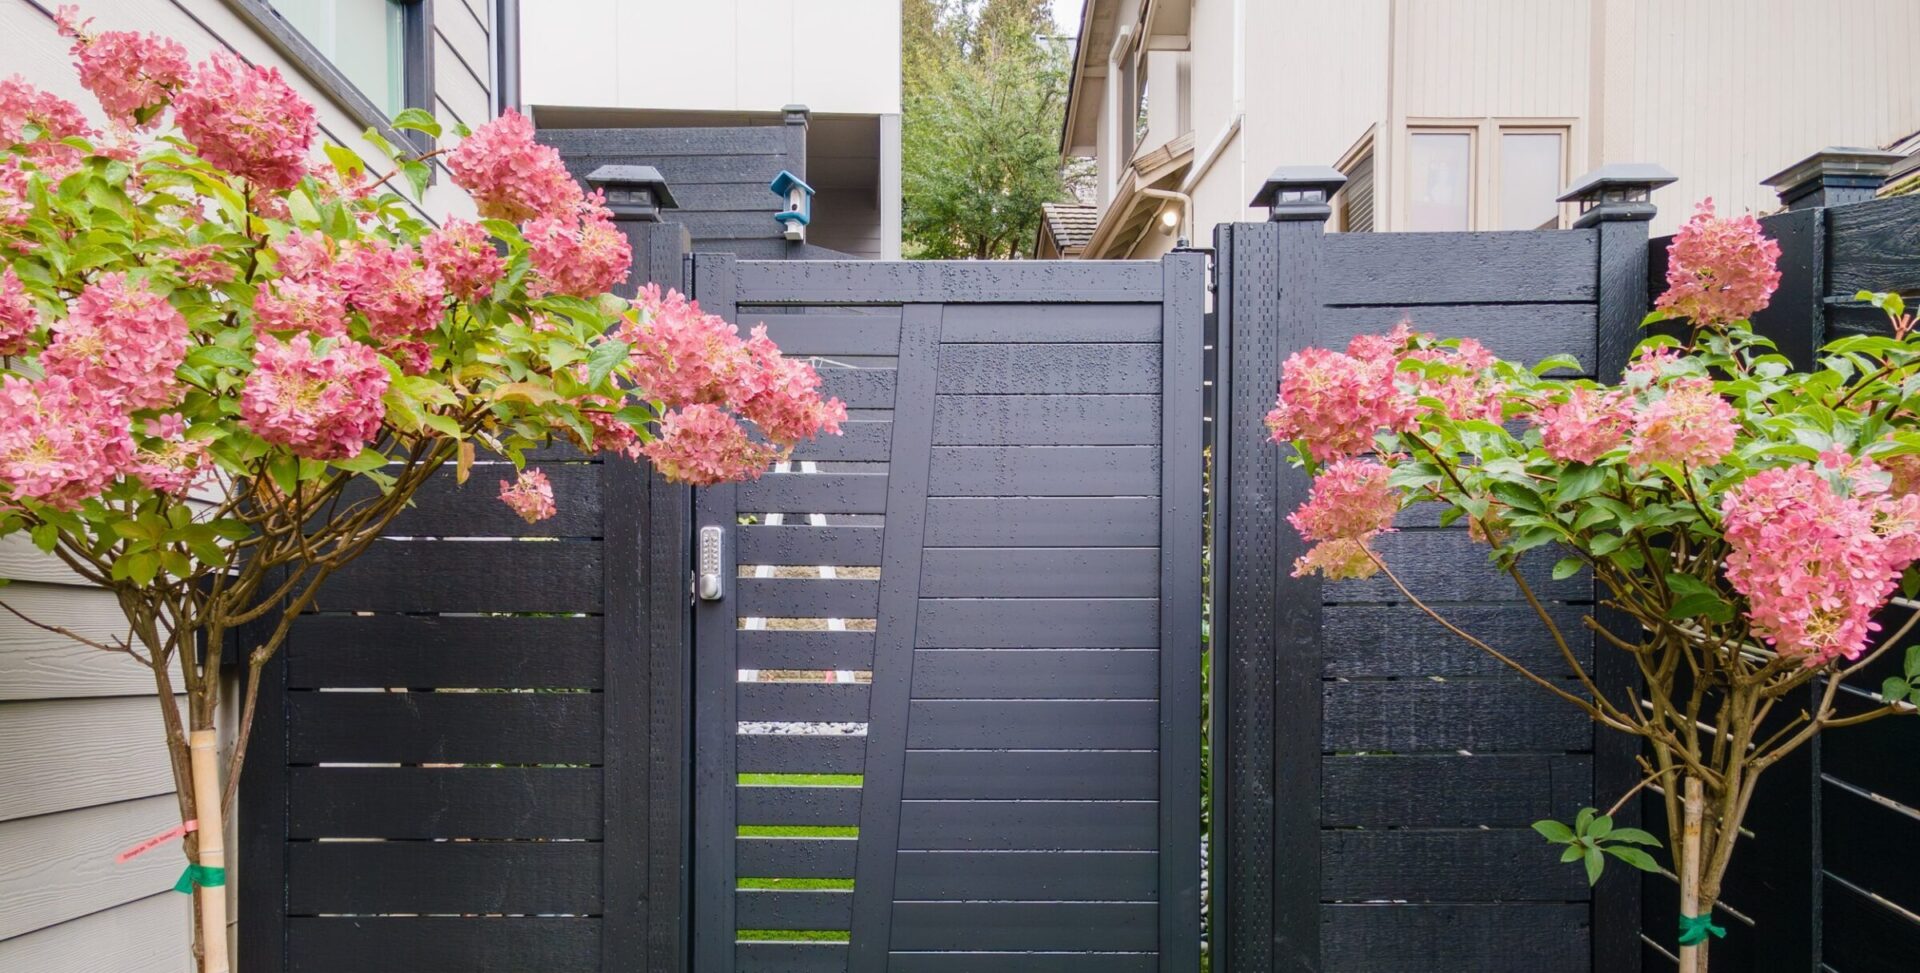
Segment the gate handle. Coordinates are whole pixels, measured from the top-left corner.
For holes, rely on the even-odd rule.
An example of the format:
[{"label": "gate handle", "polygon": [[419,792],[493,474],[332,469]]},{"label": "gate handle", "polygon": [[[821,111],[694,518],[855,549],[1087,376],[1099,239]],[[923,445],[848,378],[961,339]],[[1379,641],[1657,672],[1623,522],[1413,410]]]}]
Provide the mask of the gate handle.
[{"label": "gate handle", "polygon": [[719,601],[724,595],[723,552],[725,528],[717,525],[702,527],[699,532],[697,577],[697,598],[708,601]]}]

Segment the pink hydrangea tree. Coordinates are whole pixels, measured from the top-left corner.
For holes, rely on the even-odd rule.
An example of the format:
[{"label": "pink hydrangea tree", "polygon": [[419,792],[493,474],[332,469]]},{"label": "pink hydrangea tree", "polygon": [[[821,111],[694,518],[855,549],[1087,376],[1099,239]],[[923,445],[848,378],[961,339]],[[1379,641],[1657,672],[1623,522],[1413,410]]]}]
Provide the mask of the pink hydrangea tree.
[{"label": "pink hydrangea tree", "polygon": [[[182,890],[198,889],[201,969],[226,970],[223,822],[231,813],[262,670],[328,577],[366,550],[430,476],[448,466],[465,483],[480,450],[511,460],[517,474],[499,483],[498,499],[531,523],[553,516],[563,498],[525,459],[528,449],[556,443],[650,460],[668,476],[699,485],[756,477],[800,441],[837,430],[846,413],[807,363],[783,358],[761,329],[748,336],[679,295],[649,287],[633,302],[606,293],[628,275],[629,246],[596,195],[585,195],[523,117],[510,112],[444,148],[409,157],[367,132],[394,167],[377,178],[354,152],[315,144],[314,110],[275,72],[219,53],[194,66],[179,43],[150,35],[99,30],[66,7],[58,15],[80,75],[114,131],[106,143],[78,107],[12,77],[0,83],[0,535],[19,532],[81,577],[115,593],[127,619],[123,638],[97,639],[11,611],[22,620],[148,668],[155,681],[190,863]],[[472,195],[481,219],[430,222],[392,188],[397,176],[422,192],[433,156],[441,155],[454,183]],[[244,683],[224,769],[214,750],[226,692],[215,647],[243,634]],[[442,137],[430,115],[410,109],[395,126]]]},{"label": "pink hydrangea tree", "polygon": [[[1645,787],[1662,796],[1682,899],[1678,938],[1684,970],[1704,971],[1715,903],[1762,774],[1823,731],[1912,710],[1920,689],[1920,646],[1911,647],[1876,692],[1844,692],[1843,685],[1902,642],[1920,611],[1889,633],[1876,621],[1895,593],[1920,589],[1920,420],[1911,397],[1920,377],[1920,346],[1898,295],[1862,294],[1892,317],[1891,336],[1850,336],[1827,345],[1816,371],[1800,372],[1748,323],[1778,286],[1778,248],[1751,217],[1717,218],[1708,200],[1678,234],[1671,247],[1667,286],[1647,324],[1670,322],[1642,343],[1616,384],[1552,377],[1580,364],[1562,356],[1527,367],[1496,359],[1472,339],[1440,341],[1403,324],[1389,335],[1357,337],[1344,353],[1311,348],[1289,358],[1269,427],[1314,476],[1308,499],[1289,519],[1310,546],[1294,571],[1337,579],[1385,575],[1402,597],[1449,630],[1612,730],[1644,739],[1643,780],[1605,811],[1583,808],[1571,823],[1543,821],[1534,826],[1595,881],[1609,858],[1656,871],[1653,834],[1614,825],[1612,815]],[[1463,521],[1537,614],[1572,681],[1522,665],[1514,653],[1468,632],[1402,582],[1376,543],[1400,513],[1417,506],[1438,510],[1441,525]],[[1549,550],[1556,581],[1590,571],[1609,625],[1587,616],[1584,632],[1561,631],[1520,564]],[[1626,653],[1639,672],[1638,686],[1600,685],[1574,644],[1590,633],[1597,652]]]}]

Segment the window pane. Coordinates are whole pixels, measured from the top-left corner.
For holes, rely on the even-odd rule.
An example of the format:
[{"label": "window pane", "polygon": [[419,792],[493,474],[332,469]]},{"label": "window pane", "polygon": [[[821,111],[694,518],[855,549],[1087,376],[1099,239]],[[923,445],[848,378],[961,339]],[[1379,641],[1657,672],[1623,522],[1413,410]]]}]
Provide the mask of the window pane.
[{"label": "window pane", "polygon": [[1562,168],[1562,136],[1557,133],[1502,133],[1500,149],[1500,223],[1502,229],[1515,230],[1550,229],[1558,226],[1559,205],[1554,199],[1561,191]]},{"label": "window pane", "polygon": [[405,106],[405,37],[403,4],[391,0],[272,0],[272,6],[348,79],[377,106],[391,116]]},{"label": "window pane", "polygon": [[1408,228],[1414,231],[1456,231],[1468,229],[1470,220],[1471,138],[1468,133],[1414,132],[1409,137],[1409,192],[1410,200]]}]

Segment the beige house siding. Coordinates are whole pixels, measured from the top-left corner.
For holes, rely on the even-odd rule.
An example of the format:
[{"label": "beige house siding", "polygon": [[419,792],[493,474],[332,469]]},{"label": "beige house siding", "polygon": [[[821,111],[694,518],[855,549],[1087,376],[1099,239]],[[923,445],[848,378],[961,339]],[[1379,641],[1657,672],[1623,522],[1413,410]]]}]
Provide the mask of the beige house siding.
[{"label": "beige house siding", "polygon": [[[177,847],[161,849],[122,867],[112,860],[118,851],[177,823],[178,815],[150,673],[127,657],[86,648],[0,613],[0,970],[40,973],[167,973],[188,970],[189,902],[170,890],[182,864]],[[100,29],[152,30],[180,40],[196,62],[221,49],[278,68],[315,106],[323,138],[354,148],[379,167],[384,162],[358,135],[367,127],[251,28],[228,0],[87,0],[82,7]],[[102,641],[126,633],[116,601],[15,536],[0,540],[0,599],[32,617]],[[492,115],[492,39],[488,0],[433,0],[435,111],[444,124],[481,124]],[[0,74],[17,74],[84,107],[99,121],[96,102],[77,84],[51,19],[52,0],[0,0],[0,29],[8,53]],[[420,208],[430,217],[471,213],[471,204],[441,173]]]},{"label": "beige house siding", "polygon": [[[1774,193],[1759,181],[1827,145],[1882,146],[1920,129],[1920,62],[1909,55],[1920,28],[1920,4],[1909,0],[1271,0],[1186,0],[1190,2],[1188,111],[1197,152],[1185,189],[1194,200],[1193,234],[1204,237],[1215,223],[1261,217],[1246,205],[1272,168],[1288,164],[1334,164],[1371,131],[1376,178],[1375,227],[1388,231],[1406,227],[1407,132],[1422,125],[1472,129],[1482,170],[1474,210],[1478,226],[1492,226],[1493,144],[1502,125],[1566,130],[1564,182],[1607,162],[1654,162],[1673,170],[1681,182],[1659,193],[1654,233],[1672,232],[1698,198],[1712,195],[1724,212],[1777,209]],[[1104,125],[1104,81],[1083,57],[1076,92],[1075,152],[1106,144],[1089,131],[1088,116]],[[1091,0],[1090,22],[1132,24],[1141,16],[1138,0]],[[1133,253],[1098,256],[1151,256],[1172,246],[1172,239],[1151,233]]]}]

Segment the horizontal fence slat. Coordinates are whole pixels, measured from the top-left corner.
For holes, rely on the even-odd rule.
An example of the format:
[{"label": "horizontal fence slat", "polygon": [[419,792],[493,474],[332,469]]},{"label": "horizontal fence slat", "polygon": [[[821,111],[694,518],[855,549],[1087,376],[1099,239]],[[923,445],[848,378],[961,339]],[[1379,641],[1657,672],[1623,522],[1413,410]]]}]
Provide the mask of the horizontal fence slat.
[{"label": "horizontal fence slat", "polygon": [[1547,845],[1533,829],[1394,831],[1335,830],[1321,832],[1323,897],[1338,901],[1408,900],[1413,901],[1586,901],[1590,895],[1584,874],[1577,868],[1556,867],[1559,849]]},{"label": "horizontal fence slat", "polygon": [[559,617],[475,617],[323,614],[302,616],[294,622],[285,648],[289,688],[413,687],[488,688],[599,688],[603,677],[601,618],[593,616]]},{"label": "horizontal fence slat", "polygon": [[289,769],[288,828],[291,838],[482,839],[600,839],[602,832],[603,812],[600,770],[588,768],[445,768],[295,767]]},{"label": "horizontal fence slat", "polygon": [[1822,960],[1835,970],[1891,970],[1895,968],[1885,965],[1890,957],[1920,955],[1920,923],[1836,881],[1829,875],[1823,879],[1824,893],[1822,904]]},{"label": "horizontal fence slat", "polygon": [[735,947],[735,973],[846,973],[849,947],[846,943],[820,941],[812,942],[792,942],[767,941],[763,942],[740,942]]},{"label": "horizontal fence slat", "polygon": [[1822,788],[1820,808],[1822,839],[1822,864],[1826,872],[1912,912],[1920,912],[1920,875],[1899,857],[1886,854],[1887,847],[1911,847],[1920,842],[1920,821],[1906,813],[1826,782]]},{"label": "horizontal fence slat", "polygon": [[[1580,751],[1591,750],[1593,726],[1585,714],[1535,684],[1517,677],[1443,681],[1331,681],[1323,684],[1322,748],[1329,752],[1361,750],[1401,753],[1520,750]],[[1579,685],[1569,680],[1565,688],[1576,693]]]},{"label": "horizontal fence slat", "polygon": [[848,890],[824,889],[787,891],[763,890],[738,890],[735,897],[736,927],[746,929],[790,930],[848,930],[851,924],[852,892]]},{"label": "horizontal fence slat", "polygon": [[[486,537],[599,537],[602,533],[602,465],[598,463],[539,463],[552,486],[556,515],[531,525],[498,500],[499,483],[517,477],[512,464],[487,462],[474,465],[467,483],[459,483],[452,465],[435,472],[416,491],[412,504],[395,517],[384,533],[395,536]],[[343,492],[342,505],[375,497],[379,489],[370,481],[356,477]]]},{"label": "horizontal fence slat", "polygon": [[821,394],[841,399],[849,409],[890,409],[894,405],[896,373],[894,368],[861,368],[837,367],[820,364],[816,369],[821,378]]},{"label": "horizontal fence slat", "polygon": [[1561,816],[1591,801],[1592,757],[1573,754],[1563,756],[1535,755],[1328,756],[1322,759],[1321,823],[1330,827],[1528,827],[1540,819]]},{"label": "horizontal fence slat", "polygon": [[1591,959],[1589,907],[1578,903],[1425,904],[1324,904],[1320,910],[1321,952],[1325,970],[1365,969],[1370,973],[1429,973],[1436,970],[1472,970],[1478,973],[1526,973],[1587,969]]},{"label": "horizontal fence slat", "polygon": [[1048,801],[966,801],[904,801],[900,808],[899,848],[929,850],[1081,850],[1126,851],[1156,849],[1159,804],[1152,802]]},{"label": "horizontal fence slat", "polygon": [[[1428,602],[1523,601],[1523,593],[1510,575],[1487,562],[1488,547],[1470,539],[1465,528],[1399,531],[1378,536],[1373,543],[1381,558],[1413,593]],[[1539,548],[1520,555],[1519,572],[1541,601],[1591,602],[1594,587],[1587,569],[1561,580],[1551,578],[1552,567],[1565,553],[1551,548]],[[1371,578],[1331,582],[1324,587],[1325,599],[1329,604],[1404,600],[1393,583],[1383,572]]]},{"label": "horizontal fence slat", "polygon": [[1159,538],[1159,500],[1154,497],[1089,497],[1085,498],[936,498],[927,500],[926,544],[929,548],[977,546],[1006,547],[1029,547],[1113,545],[1155,545]]},{"label": "horizontal fence slat", "polygon": [[[724,153],[740,155],[762,154],[779,155],[785,152],[785,131],[779,126],[750,126],[598,129],[552,128],[542,126],[536,135],[539,142],[556,147],[569,156],[576,154],[598,154],[662,157]],[[759,191],[762,198],[767,195],[764,187]]]},{"label": "horizontal fence slat", "polygon": [[876,514],[885,512],[887,476],[883,474],[831,474],[771,473],[738,486],[736,509],[744,513],[766,513],[821,514],[854,513]]},{"label": "horizontal fence slat", "polygon": [[963,799],[1153,800],[1158,794],[1158,754],[1152,751],[1023,751],[957,750],[953,751],[910,751],[906,753],[903,795],[908,800]]},{"label": "horizontal fence slat", "polygon": [[1065,261],[1043,262],[972,261],[741,261],[737,263],[737,300],[741,303],[805,303],[828,304],[873,303],[938,303],[1001,302],[1046,303],[1158,301],[1163,287],[1159,261]]},{"label": "horizontal fence slat", "polygon": [[1159,734],[1157,701],[1013,700],[915,700],[909,703],[907,746],[914,749],[1148,749],[1157,746]]},{"label": "horizontal fence slat", "polygon": [[736,656],[739,667],[753,669],[872,669],[875,633],[855,631],[817,631],[741,630],[736,637]]},{"label": "horizontal fence slat", "polygon": [[1159,645],[1158,601],[1153,599],[922,599],[915,634],[917,648],[1150,648]]},{"label": "horizontal fence slat", "polygon": [[931,496],[1033,497],[1038,496],[1157,496],[1160,487],[1159,450],[1154,446],[1062,446],[984,447],[949,446],[932,448],[928,489]]},{"label": "horizontal fence slat", "polygon": [[[752,785],[739,787],[736,794],[737,822],[746,825],[856,826],[859,822],[861,791],[859,787],[785,786]],[[748,926],[745,928],[799,928],[775,926]]]},{"label": "horizontal fence slat", "polygon": [[1157,548],[981,548],[932,549],[922,554],[921,597],[1158,597],[1161,554]]},{"label": "horizontal fence slat", "polygon": [[288,920],[288,973],[453,973],[489,969],[539,970],[543,973],[601,973],[601,920],[593,917],[298,917]]},{"label": "horizontal fence slat", "polygon": [[1539,304],[1418,306],[1398,305],[1323,308],[1315,318],[1315,345],[1343,349],[1355,335],[1386,333],[1404,319],[1417,331],[1432,333],[1441,338],[1472,337],[1501,358],[1531,365],[1553,355],[1571,354],[1584,366],[1577,374],[1590,376],[1596,362],[1597,318],[1594,304]]},{"label": "horizontal fence slat", "polygon": [[1324,265],[1317,279],[1322,302],[1329,305],[1376,304],[1400,305],[1413,301],[1437,304],[1477,304],[1594,301],[1597,291],[1598,233],[1592,230],[1507,232],[1354,234],[1328,234],[1324,239]]},{"label": "horizontal fence slat", "polygon": [[748,683],[738,683],[738,720],[747,722],[774,721],[817,722],[864,722],[868,715],[870,686],[862,683]]},{"label": "horizontal fence slat", "polygon": [[952,304],[943,310],[942,340],[949,343],[1128,342],[1156,342],[1160,337],[1162,310],[1158,303],[1131,304]]},{"label": "horizontal fence slat", "polygon": [[[1338,677],[1365,676],[1484,676],[1512,674],[1512,670],[1491,655],[1452,634],[1424,612],[1411,605],[1333,605],[1323,609],[1322,639],[1324,675]],[[1445,613],[1448,620],[1536,672],[1551,676],[1574,675],[1545,625],[1531,607],[1523,604],[1491,605],[1450,605]],[[1593,639],[1581,621],[1592,608],[1548,603],[1547,610],[1583,667],[1590,667]]]},{"label": "horizontal fence slat", "polygon": [[1118,344],[944,344],[941,349],[936,384],[940,394],[1148,394],[1160,391],[1161,370],[1159,345],[1148,343]]},{"label": "horizontal fence slat", "polygon": [[759,773],[858,774],[863,770],[866,740],[864,736],[834,735],[741,734],[736,739],[736,766],[739,773]]},{"label": "horizontal fence slat", "polygon": [[736,839],[736,875],[745,878],[851,878],[854,874],[857,838],[773,838],[743,837]]},{"label": "horizontal fence slat", "polygon": [[320,611],[484,612],[598,612],[603,598],[602,544],[595,542],[565,541],[427,541],[379,540],[332,576],[322,588],[312,607]]},{"label": "horizontal fence slat", "polygon": [[[1067,952],[1090,951],[1151,951],[1157,948],[1157,906],[1152,903],[1092,902],[1034,904],[998,902],[900,902],[894,905],[890,944],[895,951],[946,951],[971,953],[1001,951]],[[1004,969],[982,961],[981,969]]]},{"label": "horizontal fence slat", "polygon": [[945,649],[915,651],[911,696],[918,699],[1150,699],[1158,697],[1160,659],[1157,650],[1100,650]]},{"label": "horizontal fence slat", "polygon": [[599,914],[601,904],[601,847],[591,842],[293,842],[288,847],[287,884],[290,915],[417,913]]},{"label": "horizontal fence slat", "polygon": [[936,395],[933,445],[1157,445],[1160,441],[1160,399],[1152,395]]},{"label": "horizontal fence slat", "polygon": [[796,461],[869,462],[886,461],[889,457],[892,422],[883,420],[852,420],[841,423],[841,433],[837,435],[823,434],[814,439],[802,441],[795,446],[791,458]]},{"label": "horizontal fence slat", "polygon": [[1154,901],[1158,891],[1157,853],[1146,852],[902,851],[897,856],[896,900],[946,901],[992,899],[1034,903],[1030,908],[1044,908],[1044,903],[1067,901]]},{"label": "horizontal fence slat", "polygon": [[873,618],[877,606],[879,582],[871,579],[815,578],[760,578],[747,577],[736,579],[739,617],[798,617]]},{"label": "horizontal fence slat", "polygon": [[1920,261],[1915,261],[1913,255],[1920,252],[1920,197],[1906,196],[1827,208],[1828,269],[1827,294],[1850,300],[1859,290],[1912,292],[1920,291]]},{"label": "horizontal fence slat", "polygon": [[[1846,728],[1843,732],[1823,735],[1819,741],[1821,771],[1833,778],[1915,808],[1920,808],[1920,775],[1906,770],[1914,754],[1920,753],[1920,719],[1883,718]],[[1900,664],[1891,655],[1882,661],[1883,671],[1869,670],[1856,681],[1864,687],[1872,687],[1887,676],[1898,674]],[[1850,715],[1861,706],[1844,707],[1843,714]]]},{"label": "horizontal fence slat", "polygon": [[876,566],[880,564],[882,528],[863,526],[741,526],[736,529],[738,548],[737,563],[744,564],[862,566]]},{"label": "horizontal fence slat", "polygon": [[1152,973],[1160,969],[1158,953],[1084,952],[894,952],[889,954],[888,970],[894,973],[971,973],[978,970],[990,970],[994,973]]},{"label": "horizontal fence slat", "polygon": [[600,761],[602,741],[601,696],[593,693],[449,693],[291,692],[286,699],[289,762],[297,763],[472,762],[520,764],[591,764]]},{"label": "horizontal fence slat", "polygon": [[792,356],[897,356],[900,340],[901,317],[896,309],[887,313],[865,314],[800,313],[764,313],[742,312],[737,315],[739,328],[743,334],[756,325],[765,324],[769,336],[785,354]]}]

